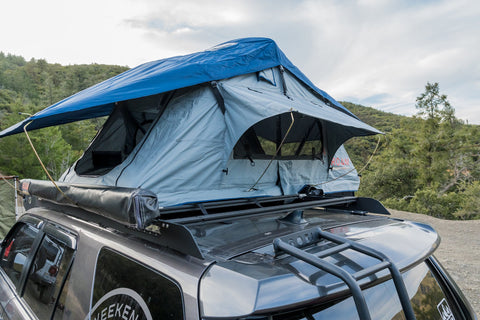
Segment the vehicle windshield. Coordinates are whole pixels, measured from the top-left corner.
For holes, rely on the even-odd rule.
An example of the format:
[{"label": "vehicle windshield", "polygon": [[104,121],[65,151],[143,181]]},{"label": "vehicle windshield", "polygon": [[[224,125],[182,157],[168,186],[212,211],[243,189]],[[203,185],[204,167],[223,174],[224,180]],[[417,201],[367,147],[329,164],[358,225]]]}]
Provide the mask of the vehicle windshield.
[{"label": "vehicle windshield", "polygon": [[[417,319],[454,319],[459,317],[455,309],[447,303],[447,299],[434,275],[430,270],[426,263],[422,263],[403,274],[404,281]],[[363,291],[372,319],[405,319],[395,287],[392,280],[389,280]],[[322,307],[298,310],[294,312],[267,315],[264,317],[250,318],[252,319],[287,320],[354,319],[359,319],[353,298],[351,297],[338,302],[338,301],[333,302],[328,306],[322,305]]]}]

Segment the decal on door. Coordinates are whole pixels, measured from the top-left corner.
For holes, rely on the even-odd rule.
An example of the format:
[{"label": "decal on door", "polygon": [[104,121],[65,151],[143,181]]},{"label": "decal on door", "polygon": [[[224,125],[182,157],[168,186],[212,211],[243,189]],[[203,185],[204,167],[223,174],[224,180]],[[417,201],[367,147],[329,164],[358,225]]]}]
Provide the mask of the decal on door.
[{"label": "decal on door", "polygon": [[95,320],[152,320],[152,316],[148,307],[142,297],[136,292],[127,288],[117,288],[104,295],[95,305],[90,312],[86,319]]}]

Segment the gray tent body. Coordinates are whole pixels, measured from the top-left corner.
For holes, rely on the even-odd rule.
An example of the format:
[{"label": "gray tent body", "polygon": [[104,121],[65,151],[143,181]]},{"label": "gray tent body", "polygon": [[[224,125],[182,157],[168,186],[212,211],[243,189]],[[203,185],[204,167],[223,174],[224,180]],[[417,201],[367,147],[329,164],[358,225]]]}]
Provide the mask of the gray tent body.
[{"label": "gray tent body", "polygon": [[[359,178],[342,144],[351,137],[375,134],[380,132],[351,115],[327,104],[318,95],[287,71],[277,67],[155,95],[118,103],[102,129],[81,158],[61,176],[60,181],[73,184],[88,184],[148,189],[157,195],[160,207],[193,202],[225,199],[296,194],[306,186],[322,189],[325,193],[355,192],[359,185]],[[275,151],[266,151],[280,145],[283,139],[282,153],[274,156]]]}]

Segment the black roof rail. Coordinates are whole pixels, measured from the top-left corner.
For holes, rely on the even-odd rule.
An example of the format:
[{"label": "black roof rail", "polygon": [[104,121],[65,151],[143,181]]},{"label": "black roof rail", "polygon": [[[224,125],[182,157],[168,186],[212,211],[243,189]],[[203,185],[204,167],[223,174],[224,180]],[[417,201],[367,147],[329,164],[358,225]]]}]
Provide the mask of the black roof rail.
[{"label": "black roof rail", "polygon": [[140,229],[134,225],[130,225],[100,214],[77,207],[64,205],[48,200],[37,198],[33,199],[34,205],[55,211],[81,220],[95,223],[103,227],[109,227],[124,233],[143,240],[161,245],[177,251],[183,254],[192,256],[201,259],[205,259],[194,237],[191,232],[186,226],[168,221],[158,220],[153,221],[146,229]]},{"label": "black roof rail", "polygon": [[209,212],[207,211],[213,211],[221,209],[223,212],[227,208],[243,206],[251,206],[262,207],[271,203],[282,201],[287,201],[299,199],[299,195],[289,195],[283,196],[269,196],[246,198],[224,200],[203,202],[198,202],[168,207],[164,207],[160,208],[160,216],[165,219],[168,219],[168,216],[175,216],[176,214],[187,213],[194,211],[200,211],[204,214]]},{"label": "black roof rail", "polygon": [[[407,320],[411,320],[416,319],[401,273],[392,261],[384,254],[374,249],[349,239],[324,231],[319,228],[313,228],[275,239],[273,244],[276,255],[286,253],[339,278],[348,286],[352,294],[357,310],[359,316],[361,320],[367,320],[371,319],[370,313],[358,281],[364,278],[371,276],[380,271],[385,269],[389,269],[391,275],[401,303],[402,308]],[[323,258],[348,249],[350,249],[374,258],[381,261],[377,264],[363,269],[352,274],[332,263],[326,261]],[[316,254],[309,253],[301,248],[318,242],[322,240],[327,240],[335,245]]]},{"label": "black roof rail", "polygon": [[[356,197],[356,202],[343,203],[336,205],[327,206],[326,210],[331,212],[337,211],[348,212],[354,214],[365,214],[369,212],[372,213],[387,215],[390,215],[390,212],[384,207],[382,203],[375,199],[366,197]],[[325,198],[329,196],[313,196],[309,195],[303,199],[306,200],[312,200],[320,198]]]},{"label": "black roof rail", "polygon": [[252,208],[240,210],[235,210],[212,214],[180,218],[168,220],[176,223],[189,224],[223,219],[248,215],[254,214],[271,213],[285,213],[293,210],[336,205],[352,203],[356,201],[358,197],[350,196],[345,197],[326,198],[326,197],[316,200],[295,202],[278,205],[274,205],[266,207]]}]

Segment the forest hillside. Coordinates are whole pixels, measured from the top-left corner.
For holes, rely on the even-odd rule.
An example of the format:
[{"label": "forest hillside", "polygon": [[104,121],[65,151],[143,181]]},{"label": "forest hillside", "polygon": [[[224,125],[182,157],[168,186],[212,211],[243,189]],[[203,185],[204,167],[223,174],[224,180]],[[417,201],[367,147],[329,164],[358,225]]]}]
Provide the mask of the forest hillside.
[{"label": "forest hillside", "polygon": [[[43,59],[26,61],[23,57],[0,53],[0,126],[2,130],[55,103],[75,93],[127,70],[127,67],[100,65],[96,64],[63,66],[59,64],[49,64]],[[32,141],[53,177],[57,177],[72,163],[76,160],[103,123],[104,119],[98,119],[91,121],[83,121],[65,125],[32,131],[30,134]],[[0,172],[5,174],[42,179],[46,177],[30,147],[24,134],[20,134],[3,138],[0,142]]]},{"label": "forest hillside", "polygon": [[[362,172],[360,195],[378,199],[391,208],[416,212],[451,219],[471,219],[480,218],[480,126],[467,125],[455,118],[454,109],[448,102],[447,97],[439,92],[439,84],[429,84],[424,88],[419,88],[419,97],[416,102],[418,110],[417,117],[405,117],[379,111],[373,108],[342,102],[345,106],[365,122],[383,131],[386,135],[364,138],[355,138],[345,144],[358,171],[365,166],[373,153],[372,159]],[[44,108],[94,84],[127,70],[127,67],[97,64],[64,66],[57,64],[51,64],[42,59],[26,61],[23,57],[0,53],[0,128],[5,129]],[[106,119],[101,118],[33,131],[29,135],[48,170],[55,179],[78,158]],[[39,164],[24,134],[20,134],[0,139],[0,172],[6,175],[14,175],[25,178],[47,179],[46,175]],[[11,192],[0,192],[0,196]]]},{"label": "forest hillside", "polygon": [[[342,103],[362,120],[384,132],[386,134],[373,137],[351,139],[345,145],[358,171],[368,162],[367,168],[361,173],[361,186],[357,195],[376,198],[389,208],[426,214],[436,217],[451,219],[480,219],[480,126],[465,124],[454,116],[454,109],[448,102],[447,97],[439,93],[439,85],[427,83],[424,93],[419,94],[416,103],[419,115],[412,117],[407,117],[379,111],[373,108],[357,105],[347,102]],[[369,164],[368,159],[374,153]]]}]

